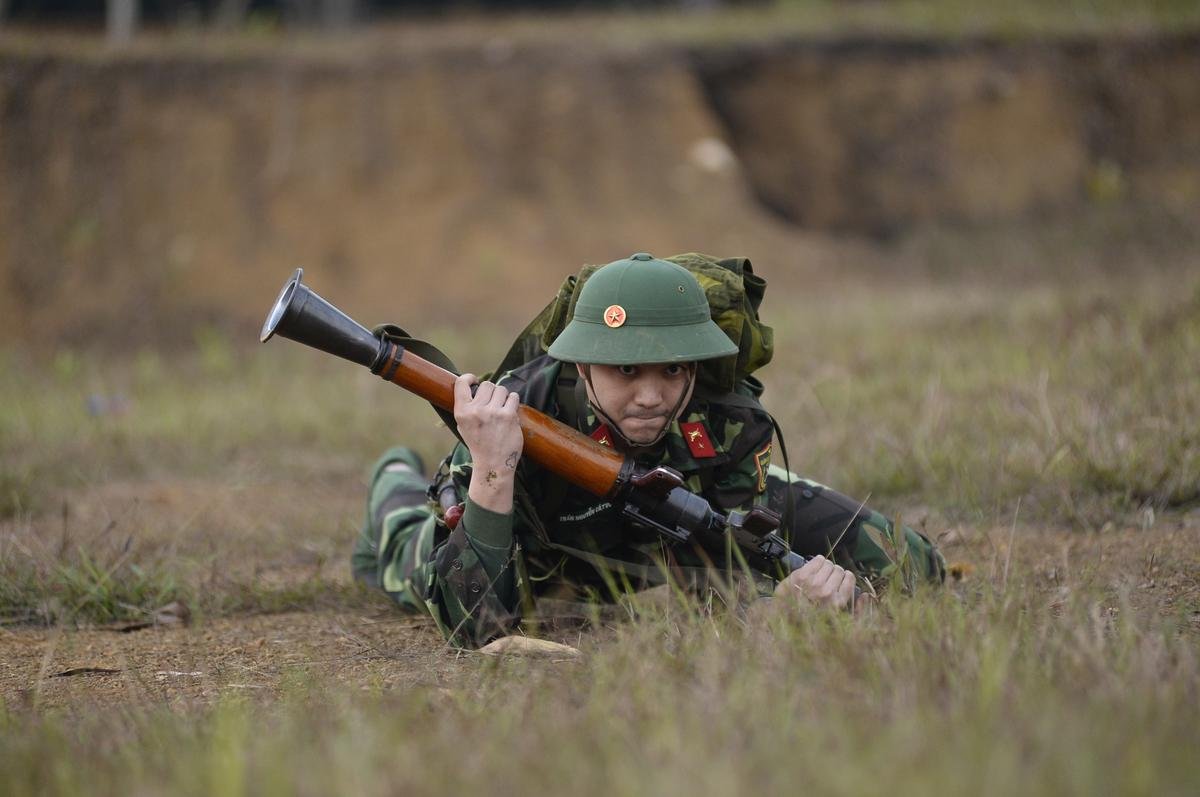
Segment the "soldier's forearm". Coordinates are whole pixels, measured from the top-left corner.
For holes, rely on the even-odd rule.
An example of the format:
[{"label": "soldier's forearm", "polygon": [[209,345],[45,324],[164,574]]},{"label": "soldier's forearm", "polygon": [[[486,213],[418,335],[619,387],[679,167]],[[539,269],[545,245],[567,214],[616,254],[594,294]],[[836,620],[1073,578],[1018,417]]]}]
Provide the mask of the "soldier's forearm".
[{"label": "soldier's forearm", "polygon": [[512,512],[515,481],[515,470],[503,464],[491,465],[477,461],[473,466],[468,489],[468,497],[479,507],[500,514],[508,514]]}]

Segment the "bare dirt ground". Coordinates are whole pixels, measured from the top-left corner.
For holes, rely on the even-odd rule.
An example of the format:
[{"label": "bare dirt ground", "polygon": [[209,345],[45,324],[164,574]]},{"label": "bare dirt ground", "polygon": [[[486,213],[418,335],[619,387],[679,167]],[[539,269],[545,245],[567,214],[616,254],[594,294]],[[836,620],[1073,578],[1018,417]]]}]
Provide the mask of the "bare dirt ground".
[{"label": "bare dirt ground", "polygon": [[0,692],[8,706],[50,707],[160,703],[180,708],[210,702],[224,692],[238,691],[273,696],[297,673],[337,682],[401,689],[422,685],[436,687],[452,683],[474,654],[463,654],[445,647],[435,627],[423,619],[403,616],[387,607],[371,611],[328,610],[217,618],[184,628],[163,626],[124,634],[114,629],[64,630],[59,628],[3,630],[0,634]]},{"label": "bare dirt ground", "polygon": [[[272,700],[300,681],[387,689],[440,688],[455,685],[483,654],[449,648],[429,618],[404,614],[384,598],[352,584],[347,561],[364,485],[360,476],[327,476],[290,482],[236,476],[234,465],[224,479],[186,478],[111,481],[68,492],[62,500],[63,512],[0,523],[0,531],[36,556],[80,547],[102,558],[109,549],[126,550],[149,567],[171,567],[199,586],[187,621],[156,625],[133,621],[88,626],[62,621],[48,627],[26,624],[0,625],[0,703],[14,709],[68,709],[158,704],[179,708],[209,704],[223,694],[238,693]],[[283,612],[230,606],[228,600],[261,604],[265,597],[284,606]]]}]

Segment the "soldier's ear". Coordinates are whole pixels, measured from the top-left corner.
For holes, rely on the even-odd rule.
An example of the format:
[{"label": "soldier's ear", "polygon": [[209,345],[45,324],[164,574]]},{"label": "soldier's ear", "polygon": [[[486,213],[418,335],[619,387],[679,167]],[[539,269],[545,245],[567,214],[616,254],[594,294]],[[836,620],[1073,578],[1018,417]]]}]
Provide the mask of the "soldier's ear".
[{"label": "soldier's ear", "polygon": [[578,375],[582,378],[587,378],[583,368],[580,363],[574,363]]}]

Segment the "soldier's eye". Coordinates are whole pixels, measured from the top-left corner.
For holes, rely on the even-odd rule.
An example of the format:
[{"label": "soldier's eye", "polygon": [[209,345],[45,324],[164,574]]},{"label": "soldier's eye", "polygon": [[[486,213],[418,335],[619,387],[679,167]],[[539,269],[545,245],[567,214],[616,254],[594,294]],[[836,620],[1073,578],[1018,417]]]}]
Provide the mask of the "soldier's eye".
[{"label": "soldier's eye", "polygon": [[664,367],[664,374],[669,377],[677,377],[683,375],[686,370],[684,366],[679,364],[672,364]]},{"label": "soldier's eye", "polygon": [[636,366],[630,365],[618,365],[618,370],[621,375],[629,377],[637,375],[637,370]]}]

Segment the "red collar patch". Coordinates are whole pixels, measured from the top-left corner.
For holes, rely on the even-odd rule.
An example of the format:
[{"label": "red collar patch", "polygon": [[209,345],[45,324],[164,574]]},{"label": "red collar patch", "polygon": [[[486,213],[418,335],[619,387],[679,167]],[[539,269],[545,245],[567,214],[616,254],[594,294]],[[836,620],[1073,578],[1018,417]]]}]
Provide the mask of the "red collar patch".
[{"label": "red collar patch", "polygon": [[702,422],[681,422],[679,425],[684,439],[693,457],[698,459],[716,457],[716,451]]},{"label": "red collar patch", "polygon": [[606,424],[602,424],[591,433],[590,437],[602,445],[609,447],[613,447],[612,436],[610,431]]}]

